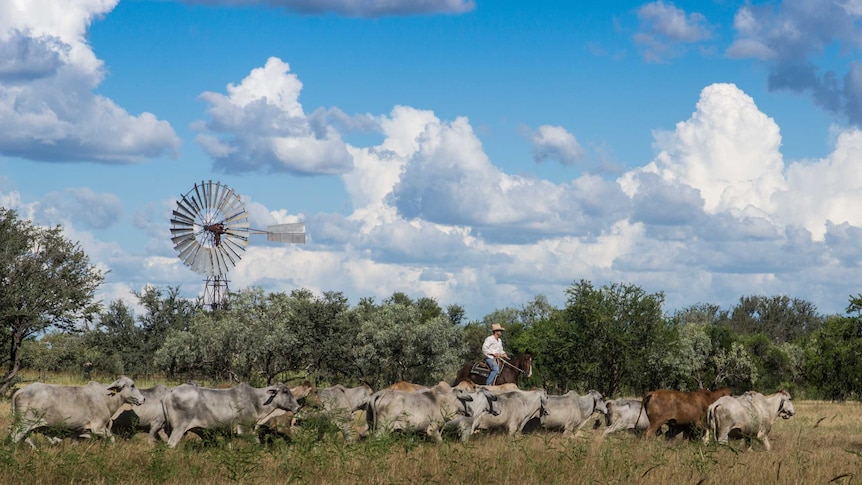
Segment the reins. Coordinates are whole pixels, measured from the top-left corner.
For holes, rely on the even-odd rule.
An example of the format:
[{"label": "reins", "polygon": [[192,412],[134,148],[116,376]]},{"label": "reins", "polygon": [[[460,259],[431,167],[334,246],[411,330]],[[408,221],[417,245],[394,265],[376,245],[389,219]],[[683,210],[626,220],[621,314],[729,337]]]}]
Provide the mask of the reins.
[{"label": "reins", "polygon": [[512,368],[521,373],[525,373],[525,371],[520,368],[501,358],[500,361],[504,362],[502,363]]}]

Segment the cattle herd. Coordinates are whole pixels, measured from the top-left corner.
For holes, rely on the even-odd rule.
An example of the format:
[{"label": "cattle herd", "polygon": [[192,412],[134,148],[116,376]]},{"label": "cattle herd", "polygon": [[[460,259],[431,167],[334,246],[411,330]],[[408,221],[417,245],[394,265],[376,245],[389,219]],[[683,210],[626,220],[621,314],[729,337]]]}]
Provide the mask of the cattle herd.
[{"label": "cattle herd", "polygon": [[[66,437],[88,438],[96,435],[114,440],[112,430],[130,422],[138,430],[147,432],[150,442],[164,441],[174,449],[189,431],[209,440],[214,432],[237,434],[259,431],[261,426],[286,419],[296,427],[312,417],[325,417],[338,425],[346,441],[395,432],[423,433],[439,443],[449,434],[465,442],[477,433],[502,432],[513,435],[541,428],[576,436],[594,414],[603,415],[607,426],[603,434],[627,430],[642,431],[645,440],[663,434],[670,439],[683,432],[688,437],[702,436],[705,443],[712,437],[721,444],[731,439],[746,439],[749,449],[754,439],[770,450],[768,434],[777,417],[787,419],[794,415],[791,397],[785,390],[767,396],[753,390],[734,397],[728,389],[690,391],[658,390],[646,393],[642,399],[605,400],[601,393],[592,390],[582,395],[572,390],[562,395],[548,395],[544,389],[521,390],[515,384],[480,386],[466,380],[452,386],[443,381],[432,388],[402,381],[375,393],[367,386],[348,387],[337,385],[319,389],[307,382],[293,388],[280,384],[257,389],[245,383],[226,389],[211,389],[189,383],[170,388],[162,385],[139,390],[132,379],[123,375],[108,385],[91,382],[83,387],[32,383],[13,393],[11,439],[15,444],[23,440],[35,448],[30,433],[38,431],[55,443]],[[357,429],[354,425],[354,413],[365,413],[365,424]]]}]

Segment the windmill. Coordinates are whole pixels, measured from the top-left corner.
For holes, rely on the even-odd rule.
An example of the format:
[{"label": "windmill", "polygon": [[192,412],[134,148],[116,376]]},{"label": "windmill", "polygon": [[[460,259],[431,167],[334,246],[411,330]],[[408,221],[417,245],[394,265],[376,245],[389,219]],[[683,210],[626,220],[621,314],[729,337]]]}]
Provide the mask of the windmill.
[{"label": "windmill", "polygon": [[181,195],[171,219],[171,240],[183,263],[196,272],[205,275],[204,305],[214,309],[222,304],[229,290],[227,274],[240,260],[248,244],[250,234],[266,235],[268,241],[304,244],[306,239],[305,223],[295,223],[271,225],[265,230],[249,228],[248,214],[240,197],[226,185],[211,181],[197,183],[185,195]]}]

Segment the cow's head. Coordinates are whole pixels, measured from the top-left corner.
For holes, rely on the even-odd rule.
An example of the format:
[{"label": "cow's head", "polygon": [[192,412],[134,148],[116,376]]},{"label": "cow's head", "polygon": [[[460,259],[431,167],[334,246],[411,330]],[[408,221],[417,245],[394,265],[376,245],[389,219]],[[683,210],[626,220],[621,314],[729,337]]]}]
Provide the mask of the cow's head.
[{"label": "cow's head", "polygon": [[139,405],[145,402],[145,398],[137,388],[133,380],[127,377],[121,375],[112,383],[108,387],[108,395],[113,396],[118,395],[122,398],[124,403],[135,405]]},{"label": "cow's head", "polygon": [[294,413],[298,411],[300,406],[288,387],[282,383],[266,388],[267,399],[263,404],[265,407],[271,405],[277,408],[289,411]]},{"label": "cow's head", "polygon": [[778,394],[781,395],[781,400],[779,406],[778,412],[778,416],[784,419],[788,419],[794,415],[795,415],[795,410],[793,406],[791,397],[789,393],[785,391],[779,391]]},{"label": "cow's head", "polygon": [[602,414],[607,415],[609,411],[602,395],[599,391],[592,390],[588,393],[593,399],[593,413],[598,412]]}]

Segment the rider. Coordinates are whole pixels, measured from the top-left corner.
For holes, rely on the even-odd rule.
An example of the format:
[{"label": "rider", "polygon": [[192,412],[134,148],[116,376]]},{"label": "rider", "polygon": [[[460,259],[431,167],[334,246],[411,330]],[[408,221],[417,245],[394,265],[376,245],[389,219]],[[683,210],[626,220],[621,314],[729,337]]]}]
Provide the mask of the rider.
[{"label": "rider", "polygon": [[488,336],[485,340],[482,347],[482,351],[485,356],[485,360],[491,371],[486,381],[486,385],[493,385],[500,370],[498,360],[500,357],[509,358],[503,347],[503,343],[501,337],[505,329],[499,323],[492,323],[492,335]]}]

